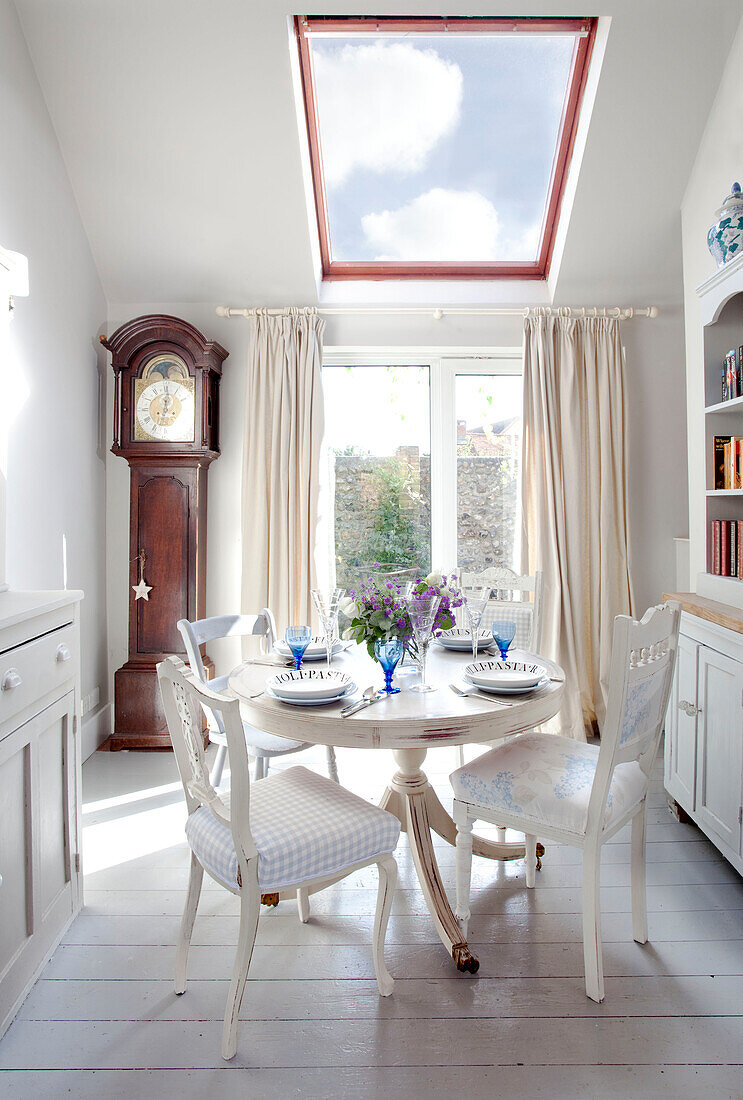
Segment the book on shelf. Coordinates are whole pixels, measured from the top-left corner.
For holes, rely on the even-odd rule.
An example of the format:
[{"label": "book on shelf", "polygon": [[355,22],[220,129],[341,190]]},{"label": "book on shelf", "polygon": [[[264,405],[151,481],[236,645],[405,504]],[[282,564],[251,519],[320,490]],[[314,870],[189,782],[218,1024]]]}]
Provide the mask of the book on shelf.
[{"label": "book on shelf", "polygon": [[712,574],[743,580],[743,520],[712,520],[709,525],[710,538],[709,553],[709,569]]},{"label": "book on shelf", "polygon": [[743,437],[733,436],[714,436],[714,488],[718,490],[743,489]]},{"label": "book on shelf", "polygon": [[743,396],[743,344],[739,347],[731,349],[727,352],[721,371],[721,401],[726,401]]}]

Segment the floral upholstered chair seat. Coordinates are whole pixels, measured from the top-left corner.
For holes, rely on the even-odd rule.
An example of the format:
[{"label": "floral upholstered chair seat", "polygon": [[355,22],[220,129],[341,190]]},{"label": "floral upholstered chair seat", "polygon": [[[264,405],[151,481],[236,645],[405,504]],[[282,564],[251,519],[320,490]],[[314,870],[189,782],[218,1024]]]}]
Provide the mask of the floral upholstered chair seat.
[{"label": "floral upholstered chair seat", "polygon": [[[455,797],[465,802],[496,811],[519,814],[539,824],[548,824],[579,834],[585,831],[589,801],[599,755],[599,748],[566,738],[531,732],[514,738],[491,753],[487,753],[454,772],[451,777]],[[638,763],[632,761],[615,767],[604,816],[605,827],[643,798],[646,788],[646,778]]]}]

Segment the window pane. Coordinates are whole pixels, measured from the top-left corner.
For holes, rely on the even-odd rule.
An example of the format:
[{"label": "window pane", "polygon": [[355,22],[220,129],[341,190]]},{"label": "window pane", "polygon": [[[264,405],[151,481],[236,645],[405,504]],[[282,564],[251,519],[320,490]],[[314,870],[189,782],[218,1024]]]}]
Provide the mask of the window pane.
[{"label": "window pane", "polygon": [[430,571],[431,523],[430,494],[430,391],[429,368],[413,366],[323,367],[327,482],[332,513],[330,559],[335,562],[336,584],[349,589],[372,572],[396,573],[405,576]]},{"label": "window pane", "polygon": [[457,565],[467,571],[478,571],[490,565],[504,565],[517,569],[520,549],[517,519],[519,512],[522,415],[522,379],[520,375],[457,375],[455,383],[455,397],[457,444]]},{"label": "window pane", "polygon": [[425,277],[451,271],[488,270],[504,275],[527,271],[545,277],[595,30],[593,19],[377,19],[311,17],[297,20],[324,276],[332,278],[372,269],[378,277],[396,277],[401,271]]}]

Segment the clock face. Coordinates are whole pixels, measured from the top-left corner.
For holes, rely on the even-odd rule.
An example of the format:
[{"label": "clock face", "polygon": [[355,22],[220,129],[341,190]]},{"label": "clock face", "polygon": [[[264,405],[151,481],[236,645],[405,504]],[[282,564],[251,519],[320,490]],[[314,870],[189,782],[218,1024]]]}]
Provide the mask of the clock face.
[{"label": "clock face", "polygon": [[194,381],[183,362],[175,355],[160,355],[148,363],[141,378],[135,381],[135,438],[140,441],[153,440],[172,442],[193,442],[195,437]]}]

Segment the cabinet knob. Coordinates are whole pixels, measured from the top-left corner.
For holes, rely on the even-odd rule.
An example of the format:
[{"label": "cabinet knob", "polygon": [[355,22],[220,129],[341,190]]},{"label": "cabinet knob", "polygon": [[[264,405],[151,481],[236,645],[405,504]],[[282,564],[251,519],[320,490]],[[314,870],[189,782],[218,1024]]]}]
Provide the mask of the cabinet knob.
[{"label": "cabinet knob", "polygon": [[57,647],[56,654],[56,661],[62,663],[70,660],[72,655],[68,646],[62,643]]},{"label": "cabinet knob", "polygon": [[684,712],[688,717],[693,717],[701,713],[701,708],[686,700],[680,700],[678,703],[678,709]]},{"label": "cabinet knob", "polygon": [[10,668],[5,673],[0,684],[0,690],[5,691],[9,691],[19,687],[22,683],[22,679],[16,668]]}]

